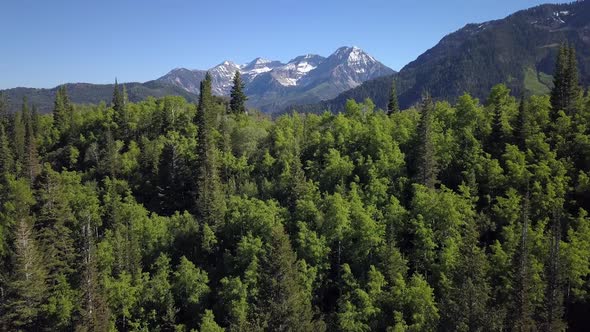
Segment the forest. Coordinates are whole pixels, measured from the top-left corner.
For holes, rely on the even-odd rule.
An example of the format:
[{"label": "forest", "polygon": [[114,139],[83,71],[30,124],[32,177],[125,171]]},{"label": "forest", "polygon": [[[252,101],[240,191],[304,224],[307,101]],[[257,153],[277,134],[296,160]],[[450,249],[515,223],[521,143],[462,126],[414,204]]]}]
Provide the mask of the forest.
[{"label": "forest", "polygon": [[64,87],[58,91],[52,114],[41,115],[24,99],[21,112],[8,113],[5,98],[0,103],[0,329],[6,331],[434,331],[547,331],[580,330],[589,325],[590,293],[590,95],[579,86],[575,50],[564,44],[559,51],[551,95],[513,96],[505,85],[495,85],[484,102],[465,94],[455,101],[433,100],[425,93],[420,104],[400,112],[394,89],[387,110],[377,110],[371,100],[347,102],[344,113],[287,114],[274,119],[245,107],[244,85],[236,74],[230,101],[212,95],[210,75],[201,84],[199,102],[191,105],[181,97],[150,98],[138,103],[127,102],[125,86],[116,84],[111,104],[73,105]]}]

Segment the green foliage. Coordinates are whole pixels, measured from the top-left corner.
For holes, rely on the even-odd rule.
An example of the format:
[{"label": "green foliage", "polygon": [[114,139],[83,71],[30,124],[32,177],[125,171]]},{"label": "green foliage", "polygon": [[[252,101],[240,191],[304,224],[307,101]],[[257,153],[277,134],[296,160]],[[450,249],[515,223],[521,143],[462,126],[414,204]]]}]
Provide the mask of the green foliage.
[{"label": "green foliage", "polygon": [[245,85],[243,82],[239,71],[236,71],[233,80],[233,85],[230,94],[230,109],[231,113],[236,114],[241,114],[246,113],[247,110],[245,104],[247,100],[247,96],[246,96],[244,91]]},{"label": "green foliage", "polygon": [[215,321],[215,318],[212,311],[210,310],[206,310],[201,322],[200,327],[200,331],[203,332],[221,332],[226,331],[218,325]]},{"label": "green foliage", "polygon": [[54,116],[35,116],[27,103],[15,116],[0,117],[0,317],[3,330],[110,331],[114,330],[199,331],[477,331],[578,329],[584,318],[575,309],[588,306],[590,287],[590,228],[586,211],[590,210],[590,103],[587,99],[555,114],[549,95],[523,97],[518,104],[506,85],[494,86],[485,105],[466,93],[454,103],[425,99],[420,108],[387,114],[370,101],[348,101],[345,114],[296,114],[270,119],[256,112],[227,112],[227,103],[211,94],[209,80],[204,81],[198,107],[175,96],[129,103],[122,88],[115,90],[113,105],[71,105],[63,88],[57,93]]},{"label": "green foliage", "polygon": [[417,129],[417,138],[416,145],[419,152],[417,154],[415,166],[417,170],[416,178],[418,183],[420,183],[430,188],[434,188],[435,184],[437,183],[438,165],[433,135],[434,127],[434,105],[430,96],[426,95],[422,101],[420,122]]},{"label": "green foliage", "polygon": [[42,257],[35,239],[35,234],[30,224],[30,220],[24,219],[20,219],[15,226],[14,235],[14,256],[13,269],[7,287],[6,301],[3,310],[3,323],[8,329],[19,330],[26,330],[33,329],[41,323],[42,317],[42,306],[46,297],[46,287],[45,280],[46,272],[42,264]]},{"label": "green foliage", "polygon": [[205,78],[201,83],[199,102],[195,120],[198,127],[197,148],[196,193],[196,213],[201,222],[208,224],[210,227],[214,227],[222,220],[225,208],[224,199],[219,176],[218,154],[216,144],[217,123],[219,114],[219,105],[216,104],[211,93],[211,77],[208,73]]},{"label": "green foliage", "polygon": [[396,84],[395,79],[392,83],[392,86],[387,107],[387,109],[390,114],[393,113],[399,112],[400,110],[397,93]]}]

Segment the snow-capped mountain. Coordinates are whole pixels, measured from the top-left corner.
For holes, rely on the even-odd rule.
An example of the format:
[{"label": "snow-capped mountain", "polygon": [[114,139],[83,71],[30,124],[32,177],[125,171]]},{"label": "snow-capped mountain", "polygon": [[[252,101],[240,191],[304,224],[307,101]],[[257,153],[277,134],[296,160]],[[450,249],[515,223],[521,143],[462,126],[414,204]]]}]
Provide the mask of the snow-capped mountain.
[{"label": "snow-capped mountain", "polygon": [[273,78],[283,86],[297,86],[302,78],[315,69],[323,62],[325,61],[325,58],[321,56],[312,54],[301,56],[299,56],[293,59],[286,64],[275,68],[271,74]]},{"label": "snow-capped mountain", "polygon": [[[395,72],[359,48],[355,47],[341,47],[334,53],[326,58],[319,55],[310,54],[296,57],[287,63],[260,58],[255,59],[247,64],[239,65],[231,61],[226,61],[208,70],[212,77],[212,89],[214,94],[224,96],[229,95],[231,89],[233,77],[236,71],[240,71],[245,84],[250,106],[260,108],[266,111],[272,111],[287,103],[312,102],[329,99],[348,89],[353,88],[368,80]],[[177,68],[157,80],[175,85],[191,93],[198,93],[200,81],[204,78],[206,71]]]},{"label": "snow-capped mountain", "polygon": [[335,85],[338,90],[344,91],[353,88],[370,79],[394,73],[391,69],[383,65],[373,57],[357,47],[341,47],[324,61],[319,64],[313,75],[308,75],[301,80],[301,85],[311,85],[329,82]]}]

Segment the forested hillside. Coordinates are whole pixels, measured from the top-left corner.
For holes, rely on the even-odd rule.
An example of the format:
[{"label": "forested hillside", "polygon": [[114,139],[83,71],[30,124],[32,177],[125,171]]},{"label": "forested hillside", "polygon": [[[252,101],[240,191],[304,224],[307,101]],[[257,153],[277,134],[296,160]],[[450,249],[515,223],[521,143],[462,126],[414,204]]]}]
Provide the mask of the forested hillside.
[{"label": "forested hillside", "polygon": [[[552,75],[555,57],[562,42],[567,41],[576,47],[581,83],[590,85],[590,1],[576,1],[568,4],[547,4],[520,11],[502,19],[474,24],[470,24],[442,38],[440,42],[401,69],[395,76],[400,104],[405,108],[419,103],[422,92],[427,91],[437,100],[447,100],[454,102],[465,92],[469,92],[472,96],[483,99],[494,85],[504,83],[517,95],[524,93],[528,95],[549,93],[552,86]],[[370,80],[357,87],[342,93],[338,98],[321,102],[316,105],[290,106],[287,110],[308,111],[316,111],[329,108],[336,112],[343,111],[347,99],[361,101],[369,96],[379,107],[385,107],[392,80],[391,76]]]},{"label": "forested hillside", "polygon": [[589,325],[590,293],[590,98],[578,85],[574,49],[562,46],[556,68],[553,93],[517,99],[505,85],[495,85],[484,102],[465,94],[455,103],[433,101],[425,94],[419,107],[398,112],[394,92],[390,101],[392,112],[379,111],[369,99],[362,103],[348,101],[342,114],[285,115],[272,121],[261,113],[245,113],[243,86],[237,77],[230,104],[212,96],[210,75],[201,84],[199,104],[194,105],[179,97],[150,98],[136,103],[128,102],[123,87],[115,86],[111,105],[80,106],[70,103],[66,88],[59,88],[52,115],[40,115],[25,101],[17,114],[9,114],[0,102],[0,324],[5,331],[374,331],[539,331],[582,330]]},{"label": "forested hillside", "polygon": [[[60,86],[50,89],[23,88],[25,87],[7,89],[0,92],[6,96],[8,108],[11,112],[18,111],[24,97],[28,99],[30,103],[36,106],[39,112],[43,114],[52,112],[55,96]],[[125,86],[127,90],[130,102],[138,102],[143,100],[150,96],[157,98],[168,96],[181,96],[192,102],[197,100],[197,96],[179,87],[164,82],[156,81],[150,81],[143,83],[126,83]],[[110,84],[68,83],[66,86],[68,90],[68,95],[73,103],[82,104],[98,104],[104,101],[110,100],[114,85]]]}]

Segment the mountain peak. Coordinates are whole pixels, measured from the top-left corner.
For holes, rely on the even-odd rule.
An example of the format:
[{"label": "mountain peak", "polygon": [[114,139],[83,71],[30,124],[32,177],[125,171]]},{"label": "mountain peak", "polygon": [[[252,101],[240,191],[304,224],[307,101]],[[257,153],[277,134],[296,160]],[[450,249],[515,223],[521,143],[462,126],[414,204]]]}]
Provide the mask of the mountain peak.
[{"label": "mountain peak", "polygon": [[355,46],[344,46],[339,48],[334,52],[332,56],[340,61],[345,61],[351,63],[363,62],[364,63],[372,63],[378,61],[360,48]]},{"label": "mountain peak", "polygon": [[258,66],[268,64],[272,62],[272,61],[261,57],[257,57],[249,63],[248,62],[247,66],[253,66],[251,67]]},{"label": "mountain peak", "polygon": [[[328,99],[369,79],[393,73],[393,71],[382,64],[356,46],[346,46],[340,48],[327,58],[316,54],[307,54],[295,57],[286,64],[282,62],[259,57],[243,65],[239,65],[231,61],[227,60],[208,70],[212,76],[212,92],[217,95],[228,95],[231,89],[233,77],[236,71],[240,71],[249,97],[249,105],[267,110],[271,107],[276,111],[278,99],[282,102],[314,101]],[[197,93],[200,81],[205,71],[182,71],[173,71],[158,80],[178,86],[190,92]],[[316,90],[317,86],[322,89]]]},{"label": "mountain peak", "polygon": [[240,66],[235,63],[231,61],[227,60],[225,60],[225,61],[218,65],[219,66],[225,66],[238,67]]},{"label": "mountain peak", "polygon": [[298,56],[288,62],[289,64],[294,63],[296,63],[304,61],[308,61],[312,62],[319,61],[323,61],[325,58],[322,56],[315,54],[308,54],[304,55]]}]

